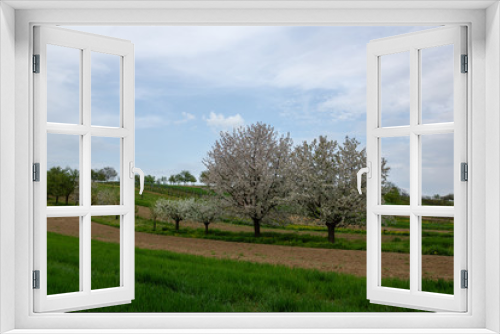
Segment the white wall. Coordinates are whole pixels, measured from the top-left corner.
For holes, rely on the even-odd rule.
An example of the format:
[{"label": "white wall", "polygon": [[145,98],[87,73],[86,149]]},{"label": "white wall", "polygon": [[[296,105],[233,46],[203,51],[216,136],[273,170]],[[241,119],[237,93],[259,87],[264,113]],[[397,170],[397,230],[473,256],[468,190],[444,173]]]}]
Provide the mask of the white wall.
[{"label": "white wall", "polygon": [[[471,279],[481,283],[480,287],[469,293],[475,315],[472,324],[468,316],[458,317],[444,314],[427,319],[416,327],[437,327],[441,325],[484,327],[485,295],[486,295],[489,328],[500,331],[500,288],[498,284],[500,261],[488,267],[486,283],[484,276],[484,236],[488,235],[487,254],[494,254],[498,260],[500,247],[498,243],[500,232],[500,172],[499,97],[500,77],[499,72],[500,36],[499,11],[497,4],[488,10],[488,20],[484,20],[484,10],[468,11],[441,10],[423,11],[394,11],[372,10],[359,12],[351,11],[271,10],[267,11],[253,10],[238,12],[215,10],[209,13],[198,10],[157,10],[153,11],[119,10],[64,10],[42,11],[18,10],[16,20],[17,24],[16,71],[16,127],[14,135],[12,100],[14,85],[12,70],[12,41],[6,42],[4,32],[13,29],[3,29],[3,25],[13,26],[12,9],[0,4],[0,40],[2,47],[0,54],[0,167],[0,256],[3,260],[0,267],[2,274],[0,312],[1,332],[13,325],[12,312],[14,308],[12,283],[14,268],[17,273],[16,324],[22,328],[34,328],[38,326],[66,328],[90,326],[96,328],[134,328],[138,323],[137,317],[117,315],[113,322],[105,323],[105,318],[86,315],[78,318],[60,317],[55,321],[56,315],[44,317],[29,317],[26,310],[31,309],[31,290],[26,289],[32,269],[29,262],[30,228],[32,221],[30,213],[30,186],[31,138],[29,93],[30,89],[29,72],[30,57],[29,42],[29,22],[70,22],[91,23],[108,22],[117,24],[150,23],[172,23],[183,24],[247,22],[254,24],[283,23],[335,22],[339,24],[353,22],[363,22],[367,23],[420,21],[425,22],[473,23],[473,39],[475,43],[473,59],[473,82],[478,91],[472,102],[474,112],[471,129],[474,140],[474,158],[470,174],[474,179],[474,188],[471,194],[473,205],[472,221],[474,225],[471,232],[475,241],[472,256]],[[170,327],[195,326],[202,328],[220,328],[222,323],[228,328],[263,326],[268,315],[234,316],[223,318],[219,316],[170,317],[167,323]],[[379,315],[371,316],[316,315],[308,321],[317,328],[328,328],[332,326],[347,328],[354,325],[360,328],[375,327],[401,327],[401,317]],[[283,315],[276,316],[273,326],[295,326],[300,329],[306,326],[305,317]],[[14,223],[12,199],[14,180],[12,163],[15,157],[16,163],[16,268],[13,262],[12,240]],[[482,32],[486,27],[491,34],[487,44],[494,52],[488,55],[488,90],[484,88],[484,56]],[[147,323],[152,327],[161,328],[167,325],[162,317],[150,317]],[[486,90],[488,94],[488,118],[486,123],[484,107]],[[15,134],[18,150],[15,154],[12,148]],[[486,182],[485,171],[491,173]],[[485,141],[485,128],[489,137]],[[489,195],[485,201],[485,188]],[[485,159],[489,164],[485,168]],[[12,20],[5,20],[8,15]]]},{"label": "white wall", "polygon": [[9,6],[4,3],[0,3],[0,105],[0,256],[0,270],[1,274],[0,279],[0,333],[14,328],[14,303],[15,299],[14,288],[15,284],[14,277],[14,256],[4,256],[4,254],[14,254],[14,243],[15,209],[14,201],[15,195],[14,183],[15,161],[14,133],[15,123],[15,107],[14,103],[15,93],[14,77],[15,63],[15,11]]},{"label": "white wall", "polygon": [[490,223],[486,225],[486,254],[497,255],[497,260],[494,264],[486,266],[486,328],[500,333],[500,323],[499,319],[500,309],[500,287],[497,282],[500,275],[500,246],[498,242],[500,233],[500,175],[499,171],[500,161],[500,150],[498,149],[500,142],[500,66],[499,62],[500,50],[500,21],[499,4],[497,3],[487,8],[486,23],[486,66],[487,70],[486,77],[486,172],[488,179],[486,186],[486,216]]}]

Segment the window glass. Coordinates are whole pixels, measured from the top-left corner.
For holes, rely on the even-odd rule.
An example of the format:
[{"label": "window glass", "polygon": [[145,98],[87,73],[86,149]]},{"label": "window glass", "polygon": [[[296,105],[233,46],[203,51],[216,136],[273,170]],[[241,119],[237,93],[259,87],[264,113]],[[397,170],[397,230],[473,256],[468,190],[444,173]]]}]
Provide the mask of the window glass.
[{"label": "window glass", "polygon": [[381,216],[381,267],[381,286],[404,289],[410,289],[410,220],[408,216]]},{"label": "window glass", "polygon": [[424,49],[420,50],[421,62],[421,116],[423,124],[432,123],[453,122],[454,104],[454,77],[453,73],[454,59],[454,50],[453,45],[449,45]]},{"label": "window glass", "polygon": [[81,217],[49,217],[47,220],[47,294],[49,295],[76,292],[80,291],[80,235]]},{"label": "window glass", "polygon": [[91,269],[92,273],[91,282],[91,290],[118,287],[121,285],[120,280],[120,239],[121,215],[114,215],[112,216],[92,216],[91,233]]},{"label": "window glass", "polygon": [[454,206],[454,136],[452,132],[448,134],[424,135],[420,136],[422,148],[421,150],[422,162],[422,205],[447,206]]},{"label": "window glass", "polygon": [[68,206],[81,205],[80,200],[80,136],[74,135],[53,134],[49,133],[47,136],[47,173],[46,177],[47,183],[47,206]]},{"label": "window glass", "polygon": [[395,53],[397,54],[384,55],[380,57],[380,100],[381,127],[400,126],[410,125],[410,56],[409,52]]},{"label": "window glass", "polygon": [[451,217],[420,217],[421,224],[422,246],[422,258],[421,262],[422,278],[421,291],[449,294],[454,294],[454,288],[453,284],[454,278],[454,219]]},{"label": "window glass", "polygon": [[389,137],[380,139],[381,153],[380,172],[381,170],[381,180],[382,204],[387,205],[410,205],[410,137]]},{"label": "window glass", "polygon": [[120,205],[121,201],[120,181],[121,177],[120,159],[121,157],[121,138],[99,137],[94,136],[91,139],[92,160],[91,165],[91,197],[92,205]]},{"label": "window glass", "polygon": [[99,126],[120,127],[120,92],[121,88],[120,83],[121,78],[120,63],[121,57],[113,55],[95,52],[91,52],[91,88],[92,92],[91,115],[91,121],[92,125]]},{"label": "window glass", "polygon": [[47,122],[80,124],[80,69],[81,49],[76,49],[48,44],[47,47]]}]

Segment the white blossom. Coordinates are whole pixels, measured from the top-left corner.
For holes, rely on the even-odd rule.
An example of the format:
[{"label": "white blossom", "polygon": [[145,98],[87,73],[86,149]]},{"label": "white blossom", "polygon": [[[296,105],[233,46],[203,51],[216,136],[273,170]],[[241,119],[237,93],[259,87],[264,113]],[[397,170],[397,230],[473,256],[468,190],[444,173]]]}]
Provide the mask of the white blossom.
[{"label": "white blossom", "polygon": [[208,171],[207,178],[209,186],[235,209],[253,221],[256,236],[260,236],[260,225],[263,218],[285,200],[290,191],[290,184],[288,176],[290,169],[292,140],[289,135],[285,136],[279,136],[272,126],[260,123],[234,129],[232,132],[221,132],[221,137],[216,142],[203,161]]}]

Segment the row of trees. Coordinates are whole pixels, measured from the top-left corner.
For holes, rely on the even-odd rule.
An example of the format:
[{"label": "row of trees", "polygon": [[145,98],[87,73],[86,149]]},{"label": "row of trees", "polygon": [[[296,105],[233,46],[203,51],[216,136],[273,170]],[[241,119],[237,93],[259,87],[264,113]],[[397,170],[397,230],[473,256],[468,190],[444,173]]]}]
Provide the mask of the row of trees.
[{"label": "row of trees", "polygon": [[168,178],[168,182],[172,184],[178,184],[183,183],[184,185],[188,183],[193,183],[197,182],[197,180],[195,176],[191,174],[192,173],[186,170],[184,170],[179,173],[174,175],[172,175]]},{"label": "row of trees", "polygon": [[78,189],[79,179],[79,173],[78,169],[71,169],[70,167],[62,168],[58,166],[50,168],[47,172],[47,195],[55,196],[55,203],[58,204],[59,202],[59,198],[62,197],[65,199],[65,204],[68,205],[70,196],[75,193]]},{"label": "row of trees", "polygon": [[[183,183],[185,185],[189,183],[193,184],[197,182],[197,179],[190,171],[184,170],[179,173],[171,176],[167,178],[168,177],[164,176],[156,178],[155,176],[151,175],[146,175],[145,178],[145,183],[152,184],[156,183],[161,184],[165,184],[168,182],[173,185],[175,184],[179,184]],[[138,180],[138,177],[135,179]]]},{"label": "row of trees", "polygon": [[110,181],[114,181],[115,179],[118,175],[117,171],[112,167],[105,167],[101,169],[92,169],[91,172],[91,180],[95,182],[96,181],[105,182]]},{"label": "row of trees", "polygon": [[213,222],[220,217],[222,209],[220,205],[212,200],[197,200],[190,198],[192,199],[176,200],[167,200],[161,199],[156,202],[155,206],[150,208],[151,216],[154,222],[154,225],[153,229],[156,230],[157,224],[157,219],[165,220],[169,219],[175,222],[175,229],[179,231],[179,225],[181,221],[188,219],[202,223],[205,227],[205,234],[208,234],[208,226]]},{"label": "row of trees", "polygon": [[[272,126],[262,123],[257,123],[228,132],[223,132],[203,161],[207,170],[204,176],[205,183],[217,194],[219,199],[241,214],[253,220],[255,237],[260,237],[260,227],[263,219],[279,206],[292,204],[300,207],[306,215],[316,218],[328,227],[328,239],[333,243],[335,239],[335,228],[341,226],[363,224],[366,202],[365,195],[358,195],[356,172],[366,165],[366,153],[355,138],[346,137],[343,143],[327,139],[326,135],[294,147],[289,135],[280,135]],[[389,169],[385,160],[382,163],[382,182],[387,179]],[[366,188],[365,180],[361,188]]]},{"label": "row of trees", "polygon": [[[47,172],[47,196],[54,196],[56,205],[59,204],[59,198],[65,198],[65,205],[69,205],[69,200],[72,194],[75,198],[75,204],[78,204],[78,194],[80,173],[78,169],[73,169],[69,167],[63,168],[59,166],[50,168]],[[92,182],[100,181],[101,182],[105,182],[114,180],[118,174],[113,167],[105,167],[101,169],[91,169],[91,178]],[[92,204],[97,204],[97,202],[101,202],[105,204],[109,204],[117,200],[107,200],[103,197],[110,197],[105,194],[101,195],[102,199],[100,200],[97,199],[97,187],[93,185],[92,192]]]},{"label": "row of trees", "polygon": [[[394,184],[388,181],[383,189],[383,199],[387,204],[398,205],[410,205],[410,196],[405,190],[398,187]],[[422,195],[422,205],[450,206],[454,206],[454,194],[450,193],[451,194],[444,195],[436,194],[431,196],[427,195]]]}]

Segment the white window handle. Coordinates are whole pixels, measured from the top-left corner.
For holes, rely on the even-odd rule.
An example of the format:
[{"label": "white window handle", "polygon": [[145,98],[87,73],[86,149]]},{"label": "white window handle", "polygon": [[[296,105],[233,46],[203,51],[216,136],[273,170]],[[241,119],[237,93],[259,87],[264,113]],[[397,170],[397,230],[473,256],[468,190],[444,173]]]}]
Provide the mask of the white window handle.
[{"label": "white window handle", "polygon": [[359,170],[357,173],[357,188],[360,195],[362,194],[361,186],[361,182],[362,174],[365,173],[366,173],[368,178],[371,178],[371,162],[368,162],[367,164],[368,166]]},{"label": "white window handle", "polygon": [[139,174],[140,178],[140,189],[139,194],[142,195],[144,188],[144,172],[139,168],[134,167],[134,163],[131,161],[129,164],[129,175],[131,179],[134,179],[135,175],[135,174]]}]

